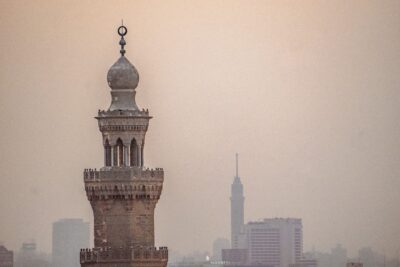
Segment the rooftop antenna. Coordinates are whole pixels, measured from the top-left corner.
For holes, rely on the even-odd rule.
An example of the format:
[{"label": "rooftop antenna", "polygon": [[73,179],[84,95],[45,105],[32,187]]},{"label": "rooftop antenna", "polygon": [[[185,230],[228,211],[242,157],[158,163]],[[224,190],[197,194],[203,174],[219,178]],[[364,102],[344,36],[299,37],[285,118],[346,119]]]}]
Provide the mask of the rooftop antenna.
[{"label": "rooftop antenna", "polygon": [[236,177],[240,177],[238,175],[238,153],[236,153]]},{"label": "rooftop antenna", "polygon": [[383,266],[386,267],[386,253],[384,248],[384,257],[383,261],[384,259]]}]

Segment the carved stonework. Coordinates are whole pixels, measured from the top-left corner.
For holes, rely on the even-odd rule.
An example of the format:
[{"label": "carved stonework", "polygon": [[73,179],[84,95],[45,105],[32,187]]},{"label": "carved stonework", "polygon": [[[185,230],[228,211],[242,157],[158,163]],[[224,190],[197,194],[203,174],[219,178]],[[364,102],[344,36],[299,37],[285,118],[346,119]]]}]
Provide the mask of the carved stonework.
[{"label": "carved stonework", "polygon": [[[84,169],[83,178],[87,197],[92,207],[94,218],[94,249],[82,249],[80,255],[81,266],[89,267],[132,267],[166,267],[168,259],[168,251],[166,247],[155,248],[154,239],[154,210],[162,192],[164,177],[164,172],[162,168],[149,169],[144,167],[144,151],[145,137],[151,117],[148,110],[140,110],[135,101],[136,88],[139,77],[137,71],[123,55],[111,68],[107,78],[111,87],[112,103],[108,110],[98,112],[97,121],[103,138],[104,156],[104,165],[100,170],[92,169]],[[121,40],[121,53],[126,54],[123,48],[125,41]],[[126,33],[126,28],[121,29]]]}]

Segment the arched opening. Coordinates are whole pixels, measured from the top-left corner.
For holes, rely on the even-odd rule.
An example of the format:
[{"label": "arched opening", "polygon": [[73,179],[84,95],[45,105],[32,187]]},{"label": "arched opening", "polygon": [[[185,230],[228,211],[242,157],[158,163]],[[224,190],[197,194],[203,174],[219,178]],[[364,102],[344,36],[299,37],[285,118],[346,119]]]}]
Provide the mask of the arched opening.
[{"label": "arched opening", "polygon": [[135,139],[132,139],[131,143],[130,156],[131,161],[130,164],[132,166],[138,166],[139,161],[139,151],[137,143]]},{"label": "arched opening", "polygon": [[123,164],[123,143],[121,139],[118,139],[116,144],[117,156],[117,166],[122,166]]},{"label": "arched opening", "polygon": [[105,153],[105,166],[111,166],[111,147],[109,143],[108,139],[106,139],[104,147]]}]

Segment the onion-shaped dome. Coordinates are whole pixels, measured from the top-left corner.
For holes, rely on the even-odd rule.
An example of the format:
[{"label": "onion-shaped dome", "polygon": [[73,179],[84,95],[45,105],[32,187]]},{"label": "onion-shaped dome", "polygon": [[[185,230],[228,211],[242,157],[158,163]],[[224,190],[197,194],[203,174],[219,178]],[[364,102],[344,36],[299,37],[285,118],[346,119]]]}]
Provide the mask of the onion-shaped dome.
[{"label": "onion-shaped dome", "polygon": [[118,61],[113,64],[109,70],[107,76],[107,80],[109,85],[111,89],[134,89],[137,87],[139,80],[139,75],[136,69],[129,61],[125,56],[121,56]]}]

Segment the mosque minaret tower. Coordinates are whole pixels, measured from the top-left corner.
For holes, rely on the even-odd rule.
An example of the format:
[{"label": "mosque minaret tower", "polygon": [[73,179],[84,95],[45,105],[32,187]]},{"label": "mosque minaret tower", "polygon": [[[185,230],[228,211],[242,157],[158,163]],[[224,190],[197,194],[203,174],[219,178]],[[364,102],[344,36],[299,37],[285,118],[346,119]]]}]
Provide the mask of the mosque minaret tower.
[{"label": "mosque minaret tower", "polygon": [[108,72],[107,78],[108,84],[111,89],[111,106],[106,110],[99,110],[97,117],[99,128],[102,135],[102,143],[104,150],[104,166],[99,170],[87,168],[84,172],[84,181],[87,197],[92,207],[94,218],[94,249],[81,249],[80,258],[81,266],[88,267],[142,267],[167,267],[168,251],[166,247],[155,248],[154,223],[154,211],[161,194],[164,180],[164,173],[162,168],[149,169],[144,167],[144,153],[145,137],[151,117],[148,110],[140,110],[135,101],[136,90],[139,80],[139,75],[136,69],[125,56],[125,48],[126,43],[124,37],[127,33],[126,26],[119,26],[118,33],[121,37],[120,44],[121,48],[120,52],[121,56]]}]

